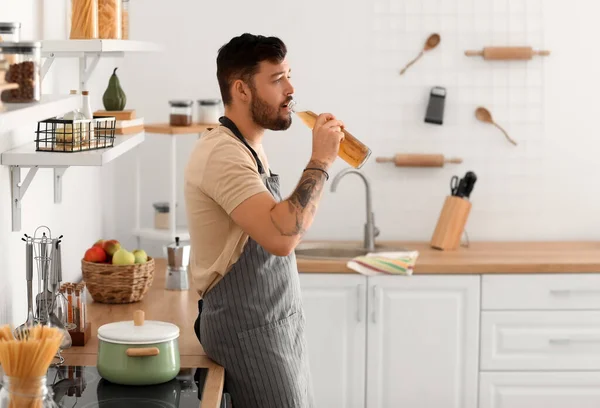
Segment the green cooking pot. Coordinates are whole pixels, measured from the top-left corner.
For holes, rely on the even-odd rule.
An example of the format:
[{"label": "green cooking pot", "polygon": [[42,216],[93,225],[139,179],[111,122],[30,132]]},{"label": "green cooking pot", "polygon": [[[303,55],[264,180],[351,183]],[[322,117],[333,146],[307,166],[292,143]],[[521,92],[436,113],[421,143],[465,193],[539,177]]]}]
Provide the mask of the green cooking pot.
[{"label": "green cooking pot", "polygon": [[97,368],[100,375],[105,379],[113,383],[125,385],[151,385],[165,383],[175,378],[180,370],[180,359],[178,341],[179,329],[175,324],[157,321],[144,321],[144,312],[139,310],[134,313],[134,320],[111,323],[101,326],[98,330],[99,347],[97,357]]}]

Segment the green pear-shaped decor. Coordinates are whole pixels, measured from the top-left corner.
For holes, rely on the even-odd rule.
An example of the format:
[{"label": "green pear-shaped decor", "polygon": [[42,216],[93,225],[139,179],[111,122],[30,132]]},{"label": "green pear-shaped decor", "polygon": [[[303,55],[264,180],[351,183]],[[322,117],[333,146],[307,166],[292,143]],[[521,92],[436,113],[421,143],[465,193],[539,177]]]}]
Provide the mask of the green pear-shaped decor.
[{"label": "green pear-shaped decor", "polygon": [[103,102],[104,106],[107,111],[121,111],[125,109],[126,103],[126,96],[122,88],[121,88],[119,79],[116,74],[118,67],[114,69],[113,73],[110,78],[108,86],[103,96]]}]

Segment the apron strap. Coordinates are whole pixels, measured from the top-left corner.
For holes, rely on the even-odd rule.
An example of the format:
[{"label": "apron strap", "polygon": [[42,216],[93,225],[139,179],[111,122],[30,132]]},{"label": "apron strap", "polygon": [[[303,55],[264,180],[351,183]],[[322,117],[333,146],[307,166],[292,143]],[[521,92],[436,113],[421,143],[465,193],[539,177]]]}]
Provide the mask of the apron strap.
[{"label": "apron strap", "polygon": [[257,163],[258,170],[261,175],[265,174],[263,166],[257,154],[253,148],[248,144],[246,140],[243,136],[238,128],[233,121],[225,116],[219,118],[219,122],[224,126],[231,130],[234,135],[248,148],[255,159]]}]

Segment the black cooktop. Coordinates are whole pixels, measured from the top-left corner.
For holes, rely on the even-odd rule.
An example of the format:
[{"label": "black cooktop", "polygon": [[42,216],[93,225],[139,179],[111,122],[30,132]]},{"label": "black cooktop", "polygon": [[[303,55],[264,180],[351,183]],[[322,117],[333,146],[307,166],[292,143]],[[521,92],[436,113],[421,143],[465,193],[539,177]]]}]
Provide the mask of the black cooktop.
[{"label": "black cooktop", "polygon": [[[94,366],[62,366],[57,368],[51,367],[48,371],[48,384],[53,390],[55,402],[61,407],[67,407],[90,408],[94,407],[113,408],[137,407],[160,408],[196,408],[201,407],[202,392],[208,370],[204,368],[182,368],[176,378],[166,383],[149,386],[125,386],[112,383],[102,378]],[[229,396],[224,394],[221,405],[222,408],[230,408]]]}]

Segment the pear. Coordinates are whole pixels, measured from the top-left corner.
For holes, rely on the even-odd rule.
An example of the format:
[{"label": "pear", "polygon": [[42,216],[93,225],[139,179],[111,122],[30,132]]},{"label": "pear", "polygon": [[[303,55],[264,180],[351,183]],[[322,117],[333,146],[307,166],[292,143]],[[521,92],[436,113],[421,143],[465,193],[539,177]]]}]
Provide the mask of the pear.
[{"label": "pear", "polygon": [[108,86],[103,96],[103,102],[104,106],[107,111],[121,111],[125,109],[126,103],[126,95],[121,87],[119,79],[116,73],[118,67],[114,69],[114,70],[109,80]]}]

